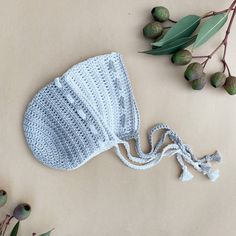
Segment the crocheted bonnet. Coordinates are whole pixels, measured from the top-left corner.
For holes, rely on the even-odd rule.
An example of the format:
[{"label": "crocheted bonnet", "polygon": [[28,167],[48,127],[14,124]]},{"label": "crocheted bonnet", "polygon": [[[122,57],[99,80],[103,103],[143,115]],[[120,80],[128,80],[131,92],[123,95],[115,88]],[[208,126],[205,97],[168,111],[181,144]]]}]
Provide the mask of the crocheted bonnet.
[{"label": "crocheted bonnet", "polygon": [[[23,127],[26,140],[35,157],[45,165],[52,168],[68,170],[75,169],[86,163],[89,160],[103,152],[114,147],[117,155],[127,166],[137,170],[147,169],[158,164],[162,158],[173,156],[177,159],[182,169],[180,177],[181,181],[188,181],[194,176],[189,172],[185,163],[192,165],[196,170],[208,176],[212,181],[216,180],[219,175],[219,171],[213,171],[210,161],[220,161],[220,157],[218,151],[211,155],[207,155],[200,159],[195,158],[189,146],[183,143],[176,133],[164,124],[157,124],[148,132],[148,140],[150,147],[149,153],[144,153],[141,148],[139,132],[139,127],[140,123],[139,114],[133,94],[127,72],[121,54],[113,53],[94,57],[86,60],[75,65],[60,77],[51,82],[38,92],[27,107],[25,114]],[[135,144],[136,155],[131,155],[129,140],[134,140]],[[159,134],[159,140],[154,145],[153,136],[158,132]],[[119,143],[123,145],[126,151],[126,155],[122,154]],[[167,144],[165,141],[168,137],[171,142]]]}]

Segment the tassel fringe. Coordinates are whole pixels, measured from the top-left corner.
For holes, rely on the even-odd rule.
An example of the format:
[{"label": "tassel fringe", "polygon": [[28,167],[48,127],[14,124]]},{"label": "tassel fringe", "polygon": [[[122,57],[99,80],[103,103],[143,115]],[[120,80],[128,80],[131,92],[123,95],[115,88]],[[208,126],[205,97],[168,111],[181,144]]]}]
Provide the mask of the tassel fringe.
[{"label": "tassel fringe", "polygon": [[[127,158],[122,155],[120,151],[118,144],[115,149],[117,154],[124,163],[131,168],[139,170],[142,170],[150,168],[156,165],[165,157],[175,156],[181,167],[182,172],[179,178],[182,182],[186,182],[192,180],[193,176],[188,170],[186,164],[190,165],[199,172],[207,176],[213,183],[220,175],[219,170],[213,171],[211,164],[212,161],[217,162],[221,162],[221,154],[217,151],[211,155],[206,155],[200,159],[195,158],[191,149],[188,145],[184,144],[178,135],[166,125],[162,124],[158,124],[152,128],[148,135],[148,142],[151,148],[151,149],[148,153],[144,153],[141,148],[140,137],[138,134],[134,139],[136,144],[135,147],[137,155],[136,157],[131,155],[129,143],[125,141],[120,140],[124,146],[127,152]],[[153,139],[154,134],[160,130],[164,131],[161,137],[158,142],[154,146]],[[165,140],[168,136],[172,143],[167,145],[164,144]]]},{"label": "tassel fringe", "polygon": [[186,182],[191,180],[192,178],[193,180],[193,175],[189,172],[187,168],[184,168],[183,172],[182,170],[182,173],[179,178],[182,182]]}]

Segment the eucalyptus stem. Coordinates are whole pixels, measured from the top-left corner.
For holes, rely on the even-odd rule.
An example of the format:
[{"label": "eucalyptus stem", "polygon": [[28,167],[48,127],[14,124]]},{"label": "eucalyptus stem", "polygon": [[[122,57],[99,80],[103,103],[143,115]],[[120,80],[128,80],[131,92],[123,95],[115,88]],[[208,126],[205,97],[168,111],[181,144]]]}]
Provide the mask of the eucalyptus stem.
[{"label": "eucalyptus stem", "polygon": [[[234,8],[233,13],[228,26],[224,40],[223,39],[224,51],[222,61],[224,67],[223,71],[225,71],[227,69],[229,75],[231,76],[231,73],[228,65],[226,61],[227,48],[228,44],[228,38],[231,32],[231,29],[235,18],[236,12],[236,8]],[[233,10],[233,8],[236,4],[236,0],[232,3],[231,7]]]},{"label": "eucalyptus stem", "polygon": [[4,236],[7,229],[11,221],[14,217],[15,216],[10,216],[10,218],[6,221],[5,226],[3,231],[2,236]]},{"label": "eucalyptus stem", "polygon": [[177,21],[170,19],[167,20],[173,23],[177,23]]},{"label": "eucalyptus stem", "polygon": [[193,56],[191,57],[197,59],[204,58],[208,58],[210,56],[206,55],[207,56],[202,55],[204,56]]},{"label": "eucalyptus stem", "polygon": [[234,8],[236,4],[236,0],[234,0],[230,6],[229,9],[229,11],[233,9],[234,9]]},{"label": "eucalyptus stem", "polygon": [[1,224],[0,229],[0,236],[2,235],[3,229],[5,225],[5,224],[7,221],[7,219],[11,216],[7,214],[5,217],[5,218]]},{"label": "eucalyptus stem", "polygon": [[[201,17],[202,19],[210,17],[216,15],[228,12],[235,10],[236,1],[232,1],[234,2],[230,5],[230,7],[220,11],[210,11],[205,14]],[[168,21],[173,23],[177,23],[178,22],[172,19],[168,19]]]},{"label": "eucalyptus stem", "polygon": [[221,42],[209,55],[197,56],[193,56],[193,58],[206,58],[206,60],[204,60],[201,64],[203,65],[204,69],[209,61],[218,50],[223,46],[224,48],[223,56],[221,60],[221,61],[223,65],[223,72],[225,72],[227,70],[229,77],[231,74],[231,72],[228,65],[226,61],[226,57],[228,44],[228,40],[231,30],[235,17],[236,13],[236,9],[235,4],[236,6],[236,0],[234,0],[230,6],[230,7],[224,10],[217,13],[215,12],[207,13],[209,14],[204,16],[206,17],[211,16],[216,14],[233,11],[232,15],[229,22],[225,35],[224,39]]},{"label": "eucalyptus stem", "polygon": [[202,19],[210,17],[216,15],[228,12],[229,11],[233,11],[234,9],[235,8],[230,9],[232,8],[228,8],[226,9],[225,9],[221,11],[215,12],[216,11],[211,11],[202,16]]}]

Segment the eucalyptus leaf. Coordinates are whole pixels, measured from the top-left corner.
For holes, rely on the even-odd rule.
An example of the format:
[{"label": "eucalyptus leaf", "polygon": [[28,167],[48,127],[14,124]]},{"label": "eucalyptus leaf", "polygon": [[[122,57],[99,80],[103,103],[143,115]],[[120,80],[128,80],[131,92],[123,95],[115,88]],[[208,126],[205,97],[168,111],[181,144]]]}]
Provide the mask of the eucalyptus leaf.
[{"label": "eucalyptus leaf", "polygon": [[51,232],[55,229],[51,229],[51,230],[45,233],[38,235],[41,236],[50,236]]},{"label": "eucalyptus leaf", "polygon": [[181,19],[174,25],[169,29],[165,35],[161,40],[154,43],[152,45],[160,47],[177,39],[178,39],[191,36],[198,26],[202,18],[196,15],[188,15]]},{"label": "eucalyptus leaf", "polygon": [[10,236],[17,236],[18,231],[20,223],[20,221],[18,221],[12,230]]},{"label": "eucalyptus leaf", "polygon": [[143,53],[154,55],[165,55],[172,54],[176,52],[185,48],[194,43],[197,37],[197,35],[194,36],[181,38],[176,40],[176,41],[166,44],[162,47],[154,48],[150,50],[142,52]]},{"label": "eucalyptus leaf", "polygon": [[199,31],[198,36],[194,44],[194,48],[201,46],[203,44],[209,40],[207,39],[209,39],[222,28],[227,21],[228,17],[228,15],[227,13],[223,13],[211,17],[202,25]]}]

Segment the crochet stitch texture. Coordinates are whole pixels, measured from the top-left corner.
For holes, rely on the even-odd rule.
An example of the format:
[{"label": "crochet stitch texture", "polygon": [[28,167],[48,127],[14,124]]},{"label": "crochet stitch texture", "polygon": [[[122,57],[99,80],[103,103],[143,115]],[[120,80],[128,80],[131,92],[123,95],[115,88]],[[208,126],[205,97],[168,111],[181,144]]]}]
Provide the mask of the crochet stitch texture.
[{"label": "crochet stitch texture", "polygon": [[[150,146],[150,150],[147,154],[141,150],[139,131],[140,121],[139,114],[121,54],[113,53],[90,58],[73,66],[67,72],[50,83],[37,93],[28,106],[25,114],[23,127],[27,143],[36,158],[45,165],[54,168],[67,170],[76,169],[94,157],[103,152],[114,147],[117,154],[120,158],[128,167],[139,170],[151,168],[159,163],[162,158],[166,157],[175,156],[179,163],[182,169],[182,173],[180,177],[181,181],[188,181],[193,177],[187,168],[186,163],[190,164],[198,171],[209,177],[212,181],[216,180],[219,175],[219,171],[214,171],[211,166],[210,161],[220,161],[220,154],[217,152],[212,155],[207,155],[200,159],[195,158],[189,146],[183,143],[176,133],[164,124],[158,124],[153,127],[148,134],[148,141]],[[128,141],[132,139],[135,141],[136,156],[133,156],[130,151],[130,146]],[[157,131],[160,135],[159,141],[155,144],[153,142],[153,137]],[[122,144],[126,150],[126,157],[121,153],[120,148],[117,144]],[[172,144],[166,144],[165,141],[168,137]]]}]

